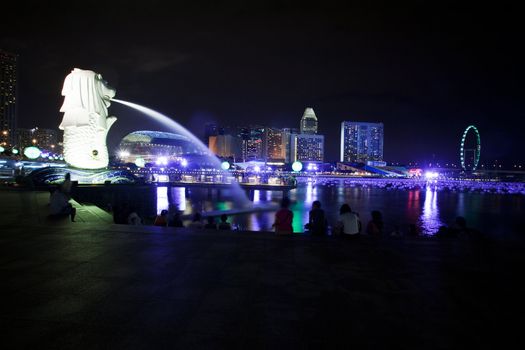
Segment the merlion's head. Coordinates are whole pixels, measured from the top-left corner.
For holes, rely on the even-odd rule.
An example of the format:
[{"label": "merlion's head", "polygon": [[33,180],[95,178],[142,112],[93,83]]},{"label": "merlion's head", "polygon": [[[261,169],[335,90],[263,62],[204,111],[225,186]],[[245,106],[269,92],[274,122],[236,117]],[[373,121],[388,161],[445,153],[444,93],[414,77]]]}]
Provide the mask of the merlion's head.
[{"label": "merlion's head", "polygon": [[65,97],[64,102],[60,110],[62,112],[67,112],[73,109],[83,109],[90,113],[96,113],[103,117],[107,117],[107,109],[110,105],[110,101],[115,95],[116,91],[107,85],[107,81],[103,80],[102,75],[89,70],[84,70],[75,68],[65,79],[62,91],[62,95]]}]

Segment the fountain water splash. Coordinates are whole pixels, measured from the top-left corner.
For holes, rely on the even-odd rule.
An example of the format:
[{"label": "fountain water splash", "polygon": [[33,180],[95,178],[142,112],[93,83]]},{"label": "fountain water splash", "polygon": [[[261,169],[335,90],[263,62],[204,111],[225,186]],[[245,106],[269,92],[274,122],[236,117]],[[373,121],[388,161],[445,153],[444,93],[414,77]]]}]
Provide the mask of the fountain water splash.
[{"label": "fountain water splash", "polygon": [[[221,161],[214,155],[210,151],[196,136],[180,124],[167,116],[154,110],[138,104],[113,98],[111,101],[119,103],[134,109],[152,118],[163,125],[189,139],[198,149],[202,154],[208,156],[209,158],[217,169],[221,169]],[[237,183],[233,183],[232,188],[236,196],[237,203],[236,204],[243,208],[251,207],[252,203],[248,199],[245,193]]]}]

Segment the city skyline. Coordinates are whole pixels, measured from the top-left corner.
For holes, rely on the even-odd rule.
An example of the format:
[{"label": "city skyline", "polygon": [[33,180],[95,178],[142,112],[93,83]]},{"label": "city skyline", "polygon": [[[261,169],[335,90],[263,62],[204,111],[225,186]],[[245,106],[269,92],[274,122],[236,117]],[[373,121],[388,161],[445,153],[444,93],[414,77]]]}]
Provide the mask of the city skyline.
[{"label": "city skyline", "polygon": [[[167,11],[162,2],[153,1],[146,10],[139,3],[127,2],[107,5],[97,16],[97,24],[93,26],[89,9],[84,5],[45,5],[51,14],[44,19],[38,15],[41,4],[29,9],[9,3],[4,9],[11,14],[1,25],[0,49],[18,54],[19,86],[19,127],[56,128],[60,120],[61,86],[64,76],[75,67],[98,71],[117,91],[117,98],[141,103],[169,115],[200,137],[204,122],[234,125],[246,122],[280,128],[296,126],[296,120],[306,106],[312,107],[319,118],[319,132],[329,140],[338,140],[341,122],[347,120],[362,122],[382,121],[385,127],[384,160],[398,162],[457,162],[461,135],[467,125],[477,125],[481,135],[482,148],[481,161],[523,162],[520,131],[523,127],[523,101],[519,93],[523,74],[522,57],[516,47],[517,12],[510,8],[434,8],[430,11],[424,7],[382,7],[375,11],[362,6],[308,6],[292,2],[288,5],[236,4],[198,6],[176,5],[176,11]],[[113,104],[109,111],[119,119],[109,135],[109,144],[113,149],[123,136],[135,130],[160,128],[126,107]],[[339,142],[325,142],[325,160],[339,160]],[[304,27],[305,21],[316,26]]]}]

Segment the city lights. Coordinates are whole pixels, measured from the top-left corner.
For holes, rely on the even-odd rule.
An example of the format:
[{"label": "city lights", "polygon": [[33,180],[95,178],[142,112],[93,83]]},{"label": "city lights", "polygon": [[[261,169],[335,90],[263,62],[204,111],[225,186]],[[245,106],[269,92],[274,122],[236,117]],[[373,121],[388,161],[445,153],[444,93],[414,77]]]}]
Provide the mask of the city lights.
[{"label": "city lights", "polygon": [[223,161],[221,164],[221,169],[224,170],[228,170],[230,167],[230,163],[226,161]]},{"label": "city lights", "polygon": [[301,162],[297,161],[295,161],[292,165],[292,170],[296,172],[300,172],[302,170],[303,166]]},{"label": "city lights", "polygon": [[162,157],[158,157],[155,163],[157,164],[155,165],[166,165],[168,164],[168,160],[167,157],[161,156]]},{"label": "city lights", "polygon": [[30,147],[26,147],[23,152],[26,157],[30,159],[34,159],[38,158],[41,154],[41,150],[36,147],[32,146]]}]

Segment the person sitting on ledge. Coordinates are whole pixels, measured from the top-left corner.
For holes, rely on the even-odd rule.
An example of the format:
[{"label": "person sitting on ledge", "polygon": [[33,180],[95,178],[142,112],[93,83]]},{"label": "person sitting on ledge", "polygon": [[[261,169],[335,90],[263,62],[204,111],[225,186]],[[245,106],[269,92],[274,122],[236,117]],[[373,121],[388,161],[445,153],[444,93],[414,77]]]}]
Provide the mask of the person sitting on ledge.
[{"label": "person sitting on ledge", "polygon": [[184,227],[180,214],[180,211],[176,210],[175,210],[169,220],[168,225],[168,226],[173,227]]},{"label": "person sitting on ledge", "polygon": [[61,188],[57,188],[53,193],[50,198],[50,216],[53,218],[58,218],[64,216],[70,216],[73,223],[75,220],[76,210],[69,202],[69,196],[63,192]]},{"label": "person sitting on ledge", "polygon": [[325,213],[323,209],[321,209],[321,202],[317,200],[312,203],[312,209],[309,213],[309,221],[307,227],[312,235],[325,235],[327,227],[327,221],[325,217]]},{"label": "person sitting on ledge", "polygon": [[369,222],[366,230],[369,235],[376,236],[381,236],[383,231],[383,223],[381,211],[375,210],[371,212],[371,216],[372,218]]},{"label": "person sitting on ledge", "polygon": [[215,222],[215,218],[212,216],[208,216],[207,219],[207,223],[204,227],[205,229],[209,229],[216,230],[217,228],[217,226]]},{"label": "person sitting on ledge", "polygon": [[219,230],[231,230],[232,228],[230,223],[228,222],[227,221],[228,217],[226,214],[222,214],[221,217],[221,221],[218,226]]},{"label": "person sitting on ledge", "polygon": [[275,217],[275,221],[272,227],[275,227],[276,234],[292,234],[293,232],[292,224],[293,220],[293,212],[288,208],[290,204],[290,200],[286,197],[284,197],[281,202],[281,209],[276,212]]},{"label": "person sitting on ledge", "polygon": [[130,212],[127,218],[127,224],[130,225],[142,225],[142,220],[139,215],[138,215],[136,210],[133,206],[130,208]]},{"label": "person sitting on ledge", "polygon": [[192,221],[189,226],[190,228],[199,229],[203,229],[204,226],[202,222],[201,223],[202,215],[198,212],[196,212],[193,217]]},{"label": "person sitting on ledge", "polygon": [[164,209],[164,210],[161,211],[160,215],[157,215],[154,222],[154,226],[159,226],[166,227],[167,225],[167,217],[168,211]]}]

